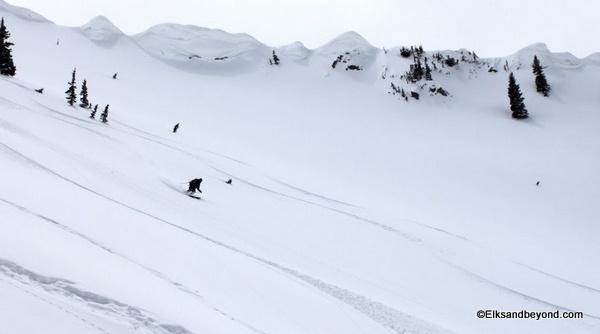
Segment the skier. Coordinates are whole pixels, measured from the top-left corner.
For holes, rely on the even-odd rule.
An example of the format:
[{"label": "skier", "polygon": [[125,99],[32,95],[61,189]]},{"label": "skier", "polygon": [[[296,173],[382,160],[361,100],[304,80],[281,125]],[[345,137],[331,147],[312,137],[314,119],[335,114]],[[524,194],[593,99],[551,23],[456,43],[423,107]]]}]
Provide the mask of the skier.
[{"label": "skier", "polygon": [[200,179],[194,179],[189,182],[189,188],[187,192],[190,194],[194,194],[197,189],[201,194],[202,192],[200,189],[200,185],[202,181],[202,178],[198,178]]},{"label": "skier", "polygon": [[173,131],[173,133],[176,133],[179,127],[179,123],[178,123],[174,126]]},{"label": "skier", "polygon": [[230,180],[226,181],[227,184],[232,184],[232,179],[228,179]]}]

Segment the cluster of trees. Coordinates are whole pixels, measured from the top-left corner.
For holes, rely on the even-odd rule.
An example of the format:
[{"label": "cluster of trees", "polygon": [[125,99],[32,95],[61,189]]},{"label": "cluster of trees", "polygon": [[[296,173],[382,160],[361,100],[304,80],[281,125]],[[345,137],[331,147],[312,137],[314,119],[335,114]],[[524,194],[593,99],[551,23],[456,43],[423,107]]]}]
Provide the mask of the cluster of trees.
[{"label": "cluster of trees", "polygon": [[[422,80],[424,78],[428,81],[432,81],[432,71],[428,63],[428,57],[423,57],[425,53],[421,44],[417,47],[412,47],[412,45],[410,49],[403,47],[400,50],[400,55],[405,58],[413,56],[413,64],[410,65],[409,71],[407,71],[403,77],[407,83],[415,83]],[[434,67],[434,69],[436,64],[432,63]]]},{"label": "cluster of trees", "polygon": [[[335,69],[338,64],[342,63],[346,64],[347,63],[351,60],[351,56],[350,52],[345,52],[345,54],[342,54],[337,57],[333,62],[331,66]],[[349,64],[351,65],[347,65],[345,69],[346,71],[350,70],[357,71],[361,71],[362,67],[359,65]]]},{"label": "cluster of trees", "polygon": [[[405,80],[407,84],[416,84],[422,80],[429,81],[433,80],[433,72],[438,70],[435,60],[443,67],[445,63],[449,63],[449,66],[453,66],[457,64],[456,60],[447,56],[445,57],[439,53],[434,54],[431,60],[425,57],[425,52],[422,46],[421,45],[412,47],[409,49],[403,46],[400,50],[400,56],[406,58],[413,57],[413,64],[410,65],[409,70],[405,74],[400,76],[400,78]],[[398,94],[406,101],[408,101],[408,94],[401,88],[391,83],[391,93],[395,95]],[[436,88],[433,86],[428,90],[434,94],[439,94],[443,96],[449,96],[449,92],[442,88]],[[420,96],[418,92],[410,91],[410,97],[419,100]],[[381,77],[385,79],[386,75],[385,71]],[[421,87],[422,89],[425,85],[424,83]],[[473,54],[474,60],[476,56]]]},{"label": "cluster of trees", "polygon": [[405,73],[404,77],[407,83],[415,83],[424,79],[427,81],[433,80],[432,75],[432,71],[428,63],[428,58],[425,56],[424,61],[425,66],[424,67],[420,57],[416,57],[413,59],[414,63],[410,65],[409,71]]},{"label": "cluster of trees", "polygon": [[[98,104],[95,105],[93,109],[92,108],[92,103],[90,103],[88,97],[88,93],[87,80],[84,79],[79,96],[80,94],[80,102],[79,106],[87,109],[92,109],[91,113],[89,118],[95,119],[96,114],[98,109]],[[68,83],[69,87],[65,93],[67,96],[66,98],[69,105],[73,106],[77,101],[77,96],[76,89],[77,91],[76,80],[76,67],[72,73],[72,80]],[[107,104],[103,112],[100,117],[100,120],[104,123],[108,123],[108,113],[109,105]]]},{"label": "cluster of trees", "polygon": [[449,67],[453,67],[457,65],[458,65],[459,61],[453,57],[451,57],[448,55],[446,55],[445,59],[444,57],[441,53],[437,52],[439,53],[434,54],[433,57],[435,59],[442,64],[442,68],[445,65]]},{"label": "cluster of trees", "polygon": [[424,53],[424,49],[420,44],[417,48],[417,46],[413,46],[409,49],[405,47],[401,47],[400,52],[400,56],[404,58],[408,58],[412,56],[414,57],[421,58]]}]

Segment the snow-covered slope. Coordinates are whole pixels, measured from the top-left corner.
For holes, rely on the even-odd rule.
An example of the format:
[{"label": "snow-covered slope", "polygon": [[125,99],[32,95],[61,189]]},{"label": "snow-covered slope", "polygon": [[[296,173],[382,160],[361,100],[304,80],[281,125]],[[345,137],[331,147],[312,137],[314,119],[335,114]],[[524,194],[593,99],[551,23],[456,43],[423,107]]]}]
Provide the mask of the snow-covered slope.
[{"label": "snow-covered slope", "polygon": [[[508,57],[460,63],[458,67],[440,69],[426,86],[407,84],[401,78],[413,60],[400,57],[398,48],[376,50],[356,33],[343,34],[317,50],[308,50],[300,43],[273,49],[247,36],[188,26],[160,25],[136,36],[125,36],[105,18],[97,18],[82,28],[63,28],[0,1],[0,11],[12,36],[17,76],[0,80],[0,333],[460,333],[597,333],[600,329],[600,272],[597,268],[600,209],[596,204],[600,194],[600,130],[597,53],[581,61],[534,44]],[[67,105],[64,92],[75,67],[78,87],[86,78],[92,104],[111,105],[107,125],[89,117],[91,110]],[[584,319],[478,319],[477,310],[548,312],[582,312]],[[508,107],[506,61],[519,81],[531,117],[526,121],[512,121]],[[539,56],[553,90],[548,99],[536,93],[530,64],[533,53]],[[406,101],[388,92],[391,83],[420,92],[424,98]],[[184,195],[188,180],[203,177],[201,201]],[[431,85],[447,89],[452,96],[428,95]],[[468,50],[439,52],[460,59]],[[274,49],[282,63],[268,65]]]}]

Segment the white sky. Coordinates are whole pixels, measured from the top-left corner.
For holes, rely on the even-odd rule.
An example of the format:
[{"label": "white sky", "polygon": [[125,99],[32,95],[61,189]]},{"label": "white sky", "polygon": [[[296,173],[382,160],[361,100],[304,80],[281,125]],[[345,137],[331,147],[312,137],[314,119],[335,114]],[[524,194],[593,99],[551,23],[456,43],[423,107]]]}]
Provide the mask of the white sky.
[{"label": "white sky", "polygon": [[499,1],[485,0],[7,0],[10,4],[31,9],[59,25],[81,26],[97,15],[104,15],[128,35],[137,34],[156,24],[163,23],[191,24],[209,28],[217,28],[233,33],[248,33],[262,42],[271,46],[280,46],[299,41],[313,50],[346,31],[356,31],[377,47],[421,45],[427,50],[436,50],[465,48],[474,51],[481,57],[497,57],[509,55],[524,47],[537,42],[546,43],[552,52],[570,52],[581,58],[595,52],[600,52],[600,24],[597,19],[600,14],[600,0],[503,0]]}]

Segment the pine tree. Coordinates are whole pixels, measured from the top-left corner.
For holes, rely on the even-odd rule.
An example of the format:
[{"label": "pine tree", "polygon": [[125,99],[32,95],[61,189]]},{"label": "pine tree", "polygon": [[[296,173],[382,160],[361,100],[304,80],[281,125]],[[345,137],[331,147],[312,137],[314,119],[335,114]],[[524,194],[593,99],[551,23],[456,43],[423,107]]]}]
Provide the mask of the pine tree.
[{"label": "pine tree", "polygon": [[431,81],[433,80],[432,77],[431,69],[428,64],[427,61],[427,57],[425,57],[425,78],[427,81]]},{"label": "pine tree", "polygon": [[66,91],[68,103],[72,106],[77,101],[76,88],[76,69],[74,69],[72,73],[72,78],[71,82],[68,83],[69,87],[67,91]]},{"label": "pine tree", "polygon": [[84,79],[81,90],[80,95],[81,96],[80,101],[80,106],[84,108],[87,108],[90,104],[89,99],[88,101],[88,96],[87,81]]},{"label": "pine tree", "polygon": [[417,58],[414,69],[413,77],[418,81],[422,79],[424,75],[425,71],[425,70],[422,65],[420,58]]},{"label": "pine tree", "polygon": [[512,71],[509,76],[508,95],[510,102],[510,108],[512,112],[512,117],[516,119],[524,119],[528,118],[528,113],[526,107],[524,103],[524,99],[520,90],[520,86],[516,82]]},{"label": "pine tree", "polygon": [[97,103],[94,107],[94,108],[91,113],[90,118],[95,119],[95,116],[97,112],[98,108],[98,104]]},{"label": "pine tree", "polygon": [[7,41],[10,37],[10,33],[5,26],[3,17],[0,24],[0,74],[10,76],[14,76],[16,73],[16,67],[13,61],[11,47],[15,44]]},{"label": "pine tree", "polygon": [[534,73],[536,77],[535,80],[536,87],[536,91],[542,94],[546,97],[549,96],[549,93],[551,89],[547,81],[544,73],[543,72],[543,67],[541,66],[537,56],[534,56],[533,64],[532,65],[533,69],[533,73]]},{"label": "pine tree", "polygon": [[107,104],[102,114],[101,115],[101,120],[103,123],[107,123],[108,121],[108,113],[109,105]]}]

